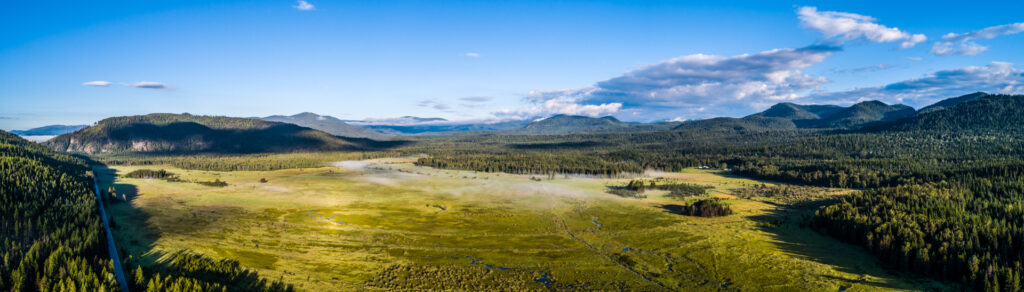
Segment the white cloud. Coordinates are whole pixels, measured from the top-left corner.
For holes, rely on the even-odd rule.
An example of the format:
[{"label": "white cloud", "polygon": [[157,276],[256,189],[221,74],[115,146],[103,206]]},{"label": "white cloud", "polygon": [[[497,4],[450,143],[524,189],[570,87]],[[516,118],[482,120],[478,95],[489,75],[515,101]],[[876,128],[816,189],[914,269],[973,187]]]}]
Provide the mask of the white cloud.
[{"label": "white cloud", "polygon": [[904,57],[902,58],[907,60],[914,61],[920,61],[924,59],[920,57]]},{"label": "white cloud", "polygon": [[125,86],[137,88],[152,89],[169,89],[169,87],[165,84],[160,82],[144,81],[140,81],[142,82],[128,83],[124,84]]},{"label": "white cloud", "polygon": [[464,54],[465,56],[475,58],[480,57],[480,54],[475,52],[468,52]]},{"label": "white cloud", "polygon": [[1024,22],[1019,22],[1010,24],[988,27],[983,29],[960,34],[953,33],[949,33],[943,36],[941,41],[934,43],[931,52],[941,56],[960,55],[975,55],[985,51],[989,48],[975,43],[974,40],[991,39],[1003,35],[1017,34],[1024,31]]},{"label": "white cloud", "polygon": [[310,11],[315,9],[315,6],[303,0],[298,0],[296,5],[294,6],[293,7],[301,11]]},{"label": "white cloud", "polygon": [[622,108],[622,103],[607,103],[596,105],[590,105],[580,104],[570,98],[557,98],[546,100],[521,109],[513,110],[502,110],[494,113],[497,117],[505,118],[524,119],[534,117],[544,117],[559,114],[588,116],[593,117],[609,115],[617,112]]},{"label": "white cloud", "polygon": [[955,69],[938,71],[923,77],[897,82],[882,86],[861,88],[845,91],[813,94],[801,99],[808,102],[846,104],[867,100],[879,100],[891,103],[907,103],[914,106],[924,106],[942,99],[980,91],[995,93],[1017,94],[1024,92],[1024,71],[1015,69],[1011,63],[999,62],[993,62],[985,66],[971,66]]},{"label": "white cloud", "polygon": [[616,113],[646,120],[666,119],[683,115],[687,118],[705,117],[711,115],[745,114],[752,108],[798,98],[800,94],[827,82],[826,78],[804,74],[803,69],[823,61],[828,56],[840,49],[827,46],[814,46],[798,49],[779,49],[730,57],[699,54],[680,57],[627,72],[619,76],[583,88],[556,90],[533,90],[523,98],[533,106],[520,111],[526,113],[583,110],[582,106],[591,106],[585,109],[597,110],[601,109],[609,113],[614,109]]},{"label": "white cloud", "polygon": [[111,85],[112,83],[113,82],[106,81],[102,81],[96,80],[98,81],[91,81],[82,83],[82,85],[86,86],[90,86],[107,87]]},{"label": "white cloud", "polygon": [[955,44],[951,42],[938,42],[934,43],[931,49],[931,52],[941,56],[960,55],[976,55],[985,51],[989,48],[970,41],[965,42],[957,43]]},{"label": "white cloud", "polygon": [[903,49],[913,47],[918,43],[926,41],[927,37],[922,34],[911,34],[900,30],[875,23],[876,19],[872,17],[853,13],[829,11],[818,11],[816,7],[805,6],[799,8],[797,12],[802,25],[807,28],[822,32],[824,39],[839,44],[849,41],[864,39],[875,43],[900,42],[899,48]]}]

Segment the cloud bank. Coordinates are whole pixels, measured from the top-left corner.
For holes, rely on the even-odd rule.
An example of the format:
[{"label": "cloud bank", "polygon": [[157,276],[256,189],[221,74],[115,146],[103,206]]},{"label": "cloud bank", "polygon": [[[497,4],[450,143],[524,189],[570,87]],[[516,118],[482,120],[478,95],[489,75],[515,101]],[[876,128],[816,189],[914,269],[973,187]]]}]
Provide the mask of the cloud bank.
[{"label": "cloud bank", "polygon": [[575,100],[571,98],[553,98],[532,105],[527,107],[514,110],[503,110],[493,113],[498,117],[504,119],[524,119],[536,117],[545,117],[557,114],[576,115],[595,117],[609,115],[619,111],[623,104],[617,102],[595,105],[588,105],[580,104]]},{"label": "cloud bank", "polygon": [[829,11],[818,11],[816,7],[805,6],[799,8],[797,12],[802,25],[807,28],[821,32],[824,40],[837,44],[842,44],[846,42],[862,39],[877,43],[900,42],[899,48],[903,49],[912,47],[919,43],[928,40],[924,34],[911,34],[901,30],[874,23],[878,20],[873,17],[852,13]]},{"label": "cloud bank", "polygon": [[525,98],[532,106],[519,110],[505,110],[497,114],[513,114],[534,113],[538,114],[575,113],[592,116],[620,112],[640,118],[652,119],[674,117],[686,112],[690,116],[737,114],[765,105],[798,98],[801,93],[827,82],[827,78],[805,74],[802,69],[821,62],[841,49],[829,46],[812,46],[798,49],[779,49],[730,57],[713,55],[698,54],[680,57],[637,69],[584,88],[561,90],[532,90]]},{"label": "cloud bank", "polygon": [[935,42],[931,49],[931,52],[941,56],[960,55],[976,55],[987,50],[988,47],[975,43],[974,40],[987,39],[992,39],[998,36],[1016,34],[1024,31],[1024,22],[989,27],[982,29],[961,34],[949,33],[943,36],[941,41]]},{"label": "cloud bank", "polygon": [[801,100],[809,102],[847,104],[867,100],[879,100],[891,103],[906,103],[919,107],[928,105],[942,99],[958,96],[979,91],[994,93],[1018,94],[1024,92],[1024,71],[1014,68],[1013,64],[1004,62],[993,62],[985,66],[971,66],[955,69],[938,71],[923,77],[893,83],[882,86],[861,88],[845,91],[812,94]]},{"label": "cloud bank", "polygon": [[[680,120],[721,116],[743,116],[763,109],[780,102],[850,104],[866,100],[879,100],[890,103],[904,103],[919,107],[947,98],[979,91],[998,93],[1024,93],[1024,72],[1005,62],[993,62],[984,66],[973,66],[937,71],[924,76],[880,86],[857,88],[850,90],[826,92],[820,90],[820,85],[830,82],[826,77],[809,75],[803,71],[842,50],[838,45],[853,41],[880,43],[898,43],[898,48],[909,48],[928,39],[922,34],[915,34],[879,24],[874,17],[851,13],[819,10],[814,7],[799,7],[797,13],[802,26],[823,33],[822,42],[829,45],[818,45],[795,49],[779,49],[735,56],[725,56],[698,54],[683,56],[636,69],[586,87],[560,90],[533,90],[522,98],[529,104],[523,108],[495,111],[494,116],[524,118],[562,114],[596,116],[612,114],[623,119],[651,121],[672,119]],[[937,54],[977,54],[988,48],[973,43],[974,39],[988,39],[1024,31],[1024,23],[1013,23],[960,34],[946,34],[931,50]],[[900,65],[878,64],[842,70],[833,70],[833,73],[858,72],[873,72],[893,68]],[[921,57],[903,57],[911,61],[921,61]]]}]

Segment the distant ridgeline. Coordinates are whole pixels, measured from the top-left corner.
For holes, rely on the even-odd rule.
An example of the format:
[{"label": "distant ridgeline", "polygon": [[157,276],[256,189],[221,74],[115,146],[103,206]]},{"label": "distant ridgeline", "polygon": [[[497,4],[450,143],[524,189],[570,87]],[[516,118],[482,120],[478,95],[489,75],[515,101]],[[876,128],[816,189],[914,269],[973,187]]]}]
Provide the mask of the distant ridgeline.
[{"label": "distant ridgeline", "polygon": [[[118,291],[120,288],[113,273],[113,266],[108,251],[90,170],[86,162],[81,159],[55,152],[6,132],[0,131],[0,261],[0,291]],[[171,255],[169,262],[143,268],[133,264],[130,259],[125,259],[130,288],[136,291],[290,291],[292,287],[281,282],[262,279],[256,273],[241,267],[236,261],[216,260],[184,252]]]},{"label": "distant ridgeline", "polygon": [[717,129],[750,130],[782,130],[805,129],[851,129],[870,125],[886,123],[915,115],[916,111],[911,107],[904,105],[890,105],[877,101],[866,101],[847,107],[843,107],[832,105],[799,105],[791,103],[779,103],[762,112],[742,118],[716,118],[704,120],[688,121],[675,128],[679,130],[706,130]]},{"label": "distant ridgeline", "polygon": [[17,135],[26,136],[51,135],[60,135],[74,132],[81,129],[88,127],[88,125],[52,125],[48,126],[40,127],[21,131],[16,130],[10,132]]},{"label": "distant ridgeline", "polygon": [[[556,173],[611,175],[622,172],[637,173],[650,169],[676,171],[688,167],[728,164],[736,173],[754,177],[807,184],[861,188],[898,185],[910,182],[931,181],[946,175],[947,171],[1000,159],[1021,159],[1024,141],[1004,136],[1019,137],[1024,131],[1024,110],[1022,96],[977,94],[945,100],[919,113],[909,113],[904,106],[890,106],[877,102],[864,102],[850,107],[778,105],[763,113],[742,118],[722,118],[685,122],[668,131],[638,131],[583,133],[538,136],[497,133],[488,135],[421,137],[414,139],[420,143],[402,149],[408,154],[427,153],[431,156],[416,162],[425,166],[495,172],[547,174]],[[593,118],[557,116],[530,124],[535,128],[553,129],[548,125],[583,125],[587,127],[621,127],[620,122],[611,118]],[[842,127],[851,128],[803,128],[799,125]]]},{"label": "distant ridgeline", "polygon": [[102,120],[95,125],[74,133],[58,136],[45,143],[50,148],[58,151],[92,153],[117,153],[128,152],[176,154],[185,153],[248,153],[345,150],[363,150],[386,146],[386,144],[366,139],[337,137],[321,131],[286,123],[271,122],[255,119],[203,116],[195,116],[187,114],[151,114],[142,116],[115,117]]},{"label": "distant ridgeline", "polygon": [[288,123],[323,131],[333,135],[348,137],[379,139],[387,138],[389,136],[371,129],[351,125],[335,117],[318,115],[313,113],[306,112],[290,116],[284,116],[278,115],[261,118],[262,120],[276,122]]},{"label": "distant ridgeline", "polygon": [[582,116],[564,115],[555,115],[551,117],[529,123],[521,129],[509,131],[507,132],[511,134],[558,134],[581,133],[624,132],[657,131],[668,130],[679,124],[677,123],[657,123],[653,124],[631,123],[622,122],[611,116],[596,118]]},{"label": "distant ridgeline", "polygon": [[[779,103],[762,112],[739,118],[726,117],[680,122],[675,121],[652,123],[623,122],[611,116],[601,118],[560,114],[536,120],[514,120],[499,122],[457,123],[438,118],[427,118],[407,117],[376,121],[385,124],[376,124],[365,121],[345,121],[332,117],[307,112],[289,116],[268,116],[261,120],[289,123],[319,130],[338,136],[383,139],[395,136],[427,134],[449,134],[463,132],[485,132],[493,134],[528,135],[548,135],[590,133],[621,133],[662,131],[674,129],[681,130],[707,130],[770,131],[804,129],[856,129],[875,126],[884,126],[894,121],[933,111],[945,109],[964,102],[976,100],[990,95],[980,92],[955,98],[951,98],[923,108],[919,111],[902,104],[889,105],[879,101],[866,101],[847,107],[832,105],[801,105],[790,103]],[[397,124],[386,124],[390,121]]]},{"label": "distant ridgeline", "polygon": [[911,107],[904,105],[890,105],[877,101],[867,101],[848,107],[843,107],[832,105],[800,105],[789,103],[780,103],[762,112],[742,118],[731,118],[725,117],[682,122],[640,123],[629,123],[620,121],[611,116],[598,118],[567,115],[557,115],[532,122],[520,129],[502,131],[503,134],[537,134],[612,133],[647,132],[671,130],[726,130],[763,131],[809,129],[851,129],[894,121],[915,115],[916,111]]}]

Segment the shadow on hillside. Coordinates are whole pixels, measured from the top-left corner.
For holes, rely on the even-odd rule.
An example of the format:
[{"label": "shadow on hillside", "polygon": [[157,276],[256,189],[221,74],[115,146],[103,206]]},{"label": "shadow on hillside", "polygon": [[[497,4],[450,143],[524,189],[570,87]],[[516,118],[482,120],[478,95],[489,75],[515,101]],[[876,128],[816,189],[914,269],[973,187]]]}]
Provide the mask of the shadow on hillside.
[{"label": "shadow on hillside", "polygon": [[[265,128],[237,129],[212,128],[195,122],[176,122],[162,125],[137,123],[110,130],[105,133],[111,141],[121,141],[113,151],[136,151],[151,154],[184,154],[207,153],[228,154],[277,153],[303,151],[377,151],[390,149],[408,144],[411,141],[397,140],[384,140],[380,141],[371,139],[334,136],[323,132],[291,124],[276,123]],[[80,149],[87,145],[78,145]]]},{"label": "shadow on hillside", "polygon": [[818,276],[832,279],[840,282],[839,284],[848,288],[862,285],[885,289],[922,289],[922,287],[910,287],[899,285],[893,281],[882,281],[878,279],[888,279],[904,281],[909,284],[925,285],[922,281],[931,281],[926,279],[912,276],[883,268],[878,260],[862,247],[845,243],[817,232],[808,225],[817,207],[821,205],[813,202],[807,202],[806,204],[796,205],[772,204],[774,208],[769,209],[767,214],[747,217],[759,223],[759,229],[770,234],[773,239],[772,243],[779,247],[785,252],[798,258],[828,265],[839,271],[860,276],[847,278],[824,274]]}]

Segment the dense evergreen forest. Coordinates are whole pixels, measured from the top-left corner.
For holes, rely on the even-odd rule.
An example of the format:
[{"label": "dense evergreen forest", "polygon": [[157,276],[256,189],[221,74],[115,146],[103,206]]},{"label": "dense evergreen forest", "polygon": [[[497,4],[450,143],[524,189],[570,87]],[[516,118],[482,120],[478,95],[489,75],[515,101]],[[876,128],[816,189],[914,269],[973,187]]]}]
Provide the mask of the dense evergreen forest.
[{"label": "dense evergreen forest", "polygon": [[93,183],[85,161],[69,156],[59,154],[0,130],[0,254],[0,291],[110,291],[119,289],[113,273],[113,265],[107,252],[105,234],[100,218],[97,199],[92,190]]},{"label": "dense evergreen forest", "polygon": [[999,167],[977,168],[963,171],[946,181],[931,182],[919,185],[904,185],[861,192],[842,198],[840,202],[817,210],[814,224],[837,238],[863,246],[892,267],[961,283],[980,291],[1021,291],[1024,254],[1024,165],[1016,164]]},{"label": "dense evergreen forest", "polygon": [[711,217],[725,216],[733,214],[732,210],[721,198],[710,198],[698,200],[688,205],[683,206],[679,209],[679,213],[690,216]]},{"label": "dense evergreen forest", "polygon": [[[0,131],[0,255],[0,291],[120,291],[113,272],[113,264],[109,256],[96,196],[93,192],[92,174],[85,160],[55,152],[6,132]],[[240,267],[237,262],[222,260],[218,261],[182,252],[174,255],[167,263],[143,269],[128,260],[130,286],[136,291],[291,291],[292,287],[281,282],[262,279],[256,273]]]}]

